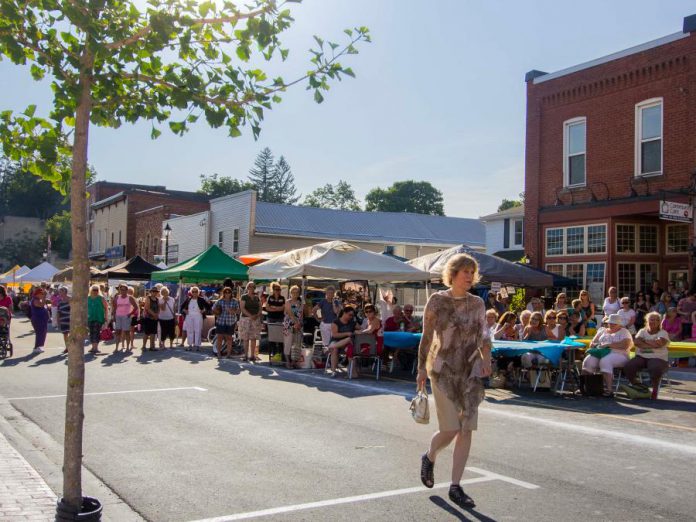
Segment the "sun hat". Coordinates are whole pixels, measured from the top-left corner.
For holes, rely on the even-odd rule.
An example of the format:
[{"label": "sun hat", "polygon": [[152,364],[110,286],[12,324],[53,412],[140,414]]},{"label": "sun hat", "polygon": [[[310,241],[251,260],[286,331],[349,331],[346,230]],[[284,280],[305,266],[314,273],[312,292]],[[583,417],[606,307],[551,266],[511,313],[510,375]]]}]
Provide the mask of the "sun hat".
[{"label": "sun hat", "polygon": [[607,324],[611,324],[623,326],[624,324],[622,319],[620,315],[618,314],[610,314],[607,320]]}]

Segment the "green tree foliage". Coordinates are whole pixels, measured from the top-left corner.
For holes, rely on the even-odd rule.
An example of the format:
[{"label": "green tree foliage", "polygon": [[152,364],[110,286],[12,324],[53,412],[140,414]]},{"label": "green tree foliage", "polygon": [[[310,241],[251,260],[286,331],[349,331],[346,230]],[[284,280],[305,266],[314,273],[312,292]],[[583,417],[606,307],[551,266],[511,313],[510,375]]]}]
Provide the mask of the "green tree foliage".
[{"label": "green tree foliage", "polygon": [[0,256],[7,262],[9,266],[20,265],[26,265],[32,267],[37,265],[43,260],[43,254],[46,244],[39,236],[34,233],[25,231],[17,237],[5,240],[2,244],[2,252]]},{"label": "green tree foliage", "polygon": [[361,210],[359,202],[356,197],[353,189],[349,183],[340,179],[336,186],[329,184],[323,186],[316,189],[305,197],[303,205],[312,207],[336,209],[357,211]]},{"label": "green tree foliage", "polygon": [[501,212],[508,209],[518,207],[522,205],[522,202],[517,200],[509,200],[504,198],[498,208],[497,212]]},{"label": "green tree foliage", "polygon": [[225,176],[219,177],[217,173],[208,176],[204,175],[200,175],[201,182],[201,186],[198,192],[209,196],[212,198],[233,194],[247,190],[255,189],[254,185],[248,182]]},{"label": "green tree foliage", "polygon": [[434,215],[444,215],[443,194],[427,181],[417,181],[409,180],[396,182],[390,187],[386,189],[376,188],[371,190],[365,198],[367,211],[406,212]]},{"label": "green tree foliage", "polygon": [[[257,138],[265,113],[281,100],[282,94],[293,85],[304,83],[320,103],[331,81],[355,74],[339,60],[357,52],[356,43],[369,40],[368,28],[346,29],[347,42],[341,45],[316,37],[308,71],[289,81],[261,69],[258,65],[285,60],[289,51],[281,42],[281,35],[294,22],[287,2],[272,0],[251,0],[244,2],[150,0],[146,3],[126,0],[39,1],[3,0],[0,6],[0,57],[28,67],[33,79],[50,81],[54,101],[48,111],[40,111],[32,104],[22,112],[0,111],[0,142],[4,155],[65,193],[70,186],[74,267],[73,291],[76,296],[87,295],[89,280],[85,200],[89,125],[117,128],[123,124],[146,120],[152,122],[151,138],[159,137],[162,125],[181,136],[201,117],[213,128],[225,127],[231,137],[239,136],[245,127]],[[88,335],[86,299],[73,300],[69,343],[63,472],[63,503],[77,511],[81,503],[81,478],[84,378],[83,340]]]},{"label": "green tree foliage", "polygon": [[71,221],[71,214],[67,211],[62,211],[47,220],[45,226],[45,234],[46,238],[50,237],[51,241],[52,249],[65,259],[69,258],[72,246]]}]

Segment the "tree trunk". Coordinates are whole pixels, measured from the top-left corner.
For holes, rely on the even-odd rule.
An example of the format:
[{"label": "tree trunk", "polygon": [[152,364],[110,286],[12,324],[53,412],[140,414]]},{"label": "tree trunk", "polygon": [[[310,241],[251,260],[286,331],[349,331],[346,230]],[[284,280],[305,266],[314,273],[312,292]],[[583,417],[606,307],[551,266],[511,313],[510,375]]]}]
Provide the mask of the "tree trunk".
[{"label": "tree trunk", "polygon": [[84,386],[85,381],[84,342],[88,335],[87,322],[87,298],[90,274],[88,256],[86,200],[86,178],[89,124],[91,106],[91,58],[87,50],[83,58],[83,71],[80,76],[80,90],[75,119],[75,129],[72,156],[71,195],[71,224],[73,255],[73,296],[71,300],[71,312],[69,342],[66,410],[65,423],[63,475],[63,501],[79,512],[82,502],[81,478]]}]

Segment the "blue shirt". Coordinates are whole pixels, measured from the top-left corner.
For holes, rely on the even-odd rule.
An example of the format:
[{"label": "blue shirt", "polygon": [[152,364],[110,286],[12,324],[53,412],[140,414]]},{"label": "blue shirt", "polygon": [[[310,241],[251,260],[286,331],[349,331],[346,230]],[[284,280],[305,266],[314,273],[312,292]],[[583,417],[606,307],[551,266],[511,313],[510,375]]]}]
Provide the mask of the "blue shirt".
[{"label": "blue shirt", "polygon": [[324,298],[320,301],[319,306],[320,311],[321,309],[321,318],[323,323],[331,324],[337,319],[337,315],[334,311],[333,303]]}]

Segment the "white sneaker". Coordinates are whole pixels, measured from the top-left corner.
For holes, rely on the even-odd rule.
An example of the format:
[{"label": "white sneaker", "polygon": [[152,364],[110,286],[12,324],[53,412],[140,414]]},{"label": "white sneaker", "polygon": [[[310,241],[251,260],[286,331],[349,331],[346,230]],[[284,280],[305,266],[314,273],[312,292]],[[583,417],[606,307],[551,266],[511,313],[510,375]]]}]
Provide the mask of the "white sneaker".
[{"label": "white sneaker", "polygon": [[33,353],[43,353],[44,351],[43,347],[38,347],[33,350]]}]

